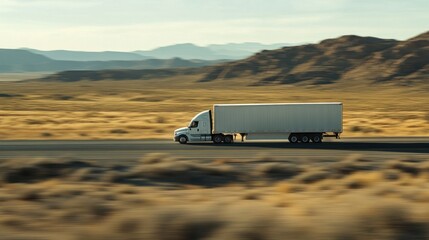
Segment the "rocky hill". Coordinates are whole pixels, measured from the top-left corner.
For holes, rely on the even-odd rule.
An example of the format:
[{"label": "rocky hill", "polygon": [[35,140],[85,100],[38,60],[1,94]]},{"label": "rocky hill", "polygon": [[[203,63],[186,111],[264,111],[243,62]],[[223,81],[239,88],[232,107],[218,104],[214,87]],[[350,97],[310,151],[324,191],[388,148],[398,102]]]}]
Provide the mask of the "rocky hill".
[{"label": "rocky hill", "polygon": [[362,65],[356,66],[353,70],[348,72],[345,78],[352,79],[367,78],[377,82],[387,82],[389,81],[396,82],[407,85],[422,82],[428,83],[429,73],[429,32],[427,32],[418,36],[405,41],[399,42],[392,47],[372,54]]},{"label": "rocky hill", "polygon": [[364,81],[377,82],[396,81],[407,84],[416,81],[427,81],[429,70],[429,31],[418,36],[405,41],[399,41],[388,39],[382,39],[370,37],[363,37],[351,35],[322,41],[320,43],[263,51],[243,60],[223,64],[212,68],[200,81],[211,81],[241,78],[248,78],[251,83],[256,85],[277,84],[327,84],[345,81]]}]

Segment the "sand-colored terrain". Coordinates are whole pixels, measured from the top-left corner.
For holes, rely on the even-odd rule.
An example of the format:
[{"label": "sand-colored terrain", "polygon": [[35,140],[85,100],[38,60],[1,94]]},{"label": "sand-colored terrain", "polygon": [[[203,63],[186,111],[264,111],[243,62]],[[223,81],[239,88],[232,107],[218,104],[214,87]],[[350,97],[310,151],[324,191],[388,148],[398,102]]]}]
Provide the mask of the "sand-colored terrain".
[{"label": "sand-colored terrain", "polygon": [[347,86],[339,84],[320,86],[261,86],[255,87],[247,86],[248,79],[231,81],[226,80],[204,83],[195,83],[201,76],[189,76],[185,78],[178,77],[152,80],[108,81],[82,81],[69,83],[59,82],[0,82],[0,139],[139,139],[162,138],[171,139],[173,130],[187,125],[193,116],[199,112],[210,108],[214,103],[260,103],[295,102],[339,101],[344,103],[344,136],[429,136],[429,99],[426,88],[374,84],[366,87],[351,84]]},{"label": "sand-colored terrain", "polygon": [[[258,239],[262,240],[275,239],[356,239],[429,239],[428,187],[429,171],[427,155],[417,154],[399,158],[384,156],[371,157],[356,155],[343,158],[335,156],[315,159],[300,157],[273,157],[268,153],[248,159],[231,158],[210,160],[190,159],[178,159],[159,153],[153,153],[123,163],[115,160],[103,162],[79,157],[32,159],[34,158],[6,159],[0,163],[0,239],[42,240],[59,239],[110,239],[114,240],[155,239],[209,239]],[[213,103],[242,103],[340,101],[344,103],[344,136],[429,136],[428,98],[426,88],[385,85],[363,85],[289,86],[248,86],[248,80],[195,83],[201,76],[189,76],[151,80],[117,81],[41,82],[0,82],[0,139],[122,139],[171,138],[173,129],[186,125],[195,114],[211,107]]]},{"label": "sand-colored terrain", "polygon": [[332,157],[316,161],[302,158],[278,159],[268,155],[245,159],[221,159],[210,161],[175,159],[167,155],[153,153],[131,162],[110,164],[77,158],[53,159],[10,159],[0,163],[0,239],[41,239],[110,239],[114,240],[155,239],[222,239],[226,240],[239,239],[327,239],[331,240],[350,239],[362,240],[399,239],[429,239],[428,187],[429,169],[427,157],[375,158],[358,155],[352,155],[344,158]]}]

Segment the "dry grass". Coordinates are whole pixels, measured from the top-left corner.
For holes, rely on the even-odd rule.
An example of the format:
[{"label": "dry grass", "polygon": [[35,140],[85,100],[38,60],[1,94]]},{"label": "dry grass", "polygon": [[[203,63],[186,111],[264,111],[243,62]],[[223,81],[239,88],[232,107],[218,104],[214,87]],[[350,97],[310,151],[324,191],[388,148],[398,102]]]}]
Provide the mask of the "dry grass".
[{"label": "dry grass", "polygon": [[295,159],[276,159],[276,164],[266,163],[257,158],[244,166],[237,160],[207,162],[195,160],[180,160],[161,153],[152,153],[120,167],[103,165],[79,159],[13,159],[2,162],[0,166],[0,235],[2,239],[198,239],[357,239],[429,239],[429,212],[427,208],[429,180],[428,158],[424,156],[396,159],[374,159],[364,156],[351,156],[339,161],[324,161],[323,165],[315,161],[299,161]]},{"label": "dry grass", "polygon": [[367,88],[355,86],[351,87],[341,86],[340,91],[335,84],[321,87],[268,86],[252,87],[246,86],[246,80],[230,82],[223,81],[196,84],[197,76],[184,79],[180,77],[154,80],[77,82],[69,83],[15,82],[0,82],[0,139],[136,139],[159,138],[172,139],[172,130],[186,125],[196,113],[210,108],[215,103],[242,103],[340,101],[344,102],[344,136],[428,136],[429,132],[427,89],[407,87],[377,86]]}]

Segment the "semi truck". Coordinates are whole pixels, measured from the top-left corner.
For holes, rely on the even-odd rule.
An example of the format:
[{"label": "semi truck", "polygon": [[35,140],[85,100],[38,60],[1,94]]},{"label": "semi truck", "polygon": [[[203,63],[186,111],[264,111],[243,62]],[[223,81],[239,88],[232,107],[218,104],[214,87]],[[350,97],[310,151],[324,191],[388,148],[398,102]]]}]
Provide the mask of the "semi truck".
[{"label": "semi truck", "polygon": [[339,138],[343,130],[343,104],[340,102],[321,102],[317,103],[283,103],[261,104],[217,104],[213,105],[213,110],[208,110],[198,113],[190,122],[188,126],[174,130],[174,140],[182,144],[190,142],[211,141],[216,144],[226,143],[227,144],[233,143],[237,135],[241,135],[241,141],[248,140],[287,140],[291,143],[320,143],[326,137],[334,137]]}]

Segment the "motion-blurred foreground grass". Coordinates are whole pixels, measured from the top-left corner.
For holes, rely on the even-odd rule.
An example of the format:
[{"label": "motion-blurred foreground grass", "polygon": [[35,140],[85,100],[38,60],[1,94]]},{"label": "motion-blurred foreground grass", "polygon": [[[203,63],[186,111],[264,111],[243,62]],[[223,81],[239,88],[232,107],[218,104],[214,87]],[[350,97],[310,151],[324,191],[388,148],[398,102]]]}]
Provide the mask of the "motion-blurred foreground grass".
[{"label": "motion-blurred foreground grass", "polygon": [[212,108],[213,104],[222,103],[316,102],[339,101],[344,103],[344,136],[429,136],[428,90],[422,87],[378,85],[363,86],[362,84],[350,82],[345,86],[338,85],[300,86],[249,86],[248,78],[241,81],[220,81],[201,83],[196,83],[197,78],[175,77],[171,78],[151,80],[56,82],[0,82],[0,140],[11,139],[142,139],[159,138],[172,139],[172,131],[177,128],[187,126],[190,120],[199,112]]},{"label": "motion-blurred foreground grass", "polygon": [[429,239],[429,159],[422,157],[390,159],[354,155],[341,159],[332,158],[315,161],[308,159],[277,159],[267,156],[261,156],[246,160],[222,159],[207,161],[175,159],[168,155],[151,153],[132,163],[113,163],[108,165],[81,159],[11,159],[0,164],[0,239],[175,239],[179,240],[202,239],[353,239]]}]

